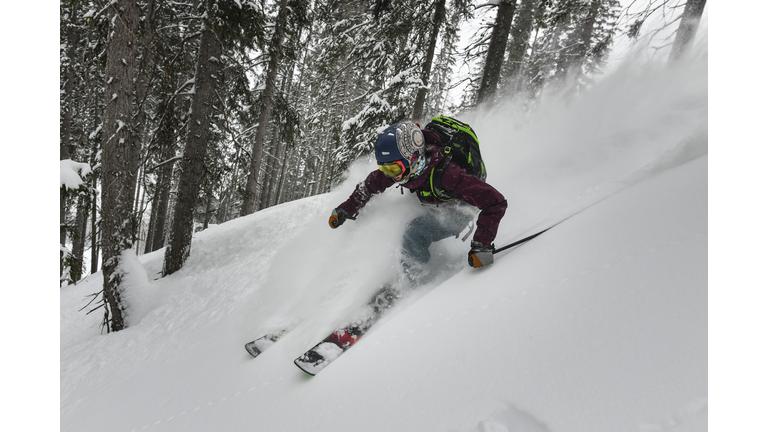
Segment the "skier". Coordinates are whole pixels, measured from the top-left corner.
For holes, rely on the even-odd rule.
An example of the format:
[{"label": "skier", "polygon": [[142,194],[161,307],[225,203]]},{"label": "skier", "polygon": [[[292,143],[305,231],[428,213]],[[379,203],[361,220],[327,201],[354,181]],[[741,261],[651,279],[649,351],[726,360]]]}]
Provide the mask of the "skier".
[{"label": "skier", "polygon": [[[503,195],[482,180],[469,174],[451,160],[443,171],[441,180],[434,175],[435,169],[446,156],[438,134],[428,130],[422,130],[418,124],[408,121],[392,124],[380,134],[375,143],[375,153],[379,169],[370,173],[364,181],[358,184],[354,191],[347,200],[334,209],[329,219],[329,225],[334,229],[339,227],[348,219],[353,219],[373,196],[396,184],[415,192],[422,203],[433,207],[426,215],[420,216],[409,222],[403,236],[401,263],[406,279],[413,285],[424,283],[431,277],[425,266],[430,258],[429,248],[431,243],[453,236],[457,237],[473,221],[476,211],[473,206],[480,209],[468,259],[469,265],[475,269],[493,264],[494,241],[500,221],[505,214],[507,203]],[[436,199],[436,188],[456,198],[446,202]]]}]

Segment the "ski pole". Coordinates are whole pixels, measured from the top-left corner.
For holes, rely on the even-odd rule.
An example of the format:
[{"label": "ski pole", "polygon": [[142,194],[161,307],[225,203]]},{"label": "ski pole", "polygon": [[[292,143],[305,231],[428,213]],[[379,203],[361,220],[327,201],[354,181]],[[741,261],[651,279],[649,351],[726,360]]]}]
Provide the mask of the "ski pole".
[{"label": "ski pole", "polygon": [[589,204],[577,211],[573,213],[556,223],[545,229],[541,231],[519,240],[494,250],[493,253],[494,254],[498,253],[526,242],[538,236],[560,224],[566,221],[601,202],[615,195],[627,186],[620,188],[597,200]]},{"label": "ski pole", "polygon": [[516,246],[526,242],[542,234],[553,227],[549,227],[539,232],[509,244],[496,249],[492,252],[495,254]]}]

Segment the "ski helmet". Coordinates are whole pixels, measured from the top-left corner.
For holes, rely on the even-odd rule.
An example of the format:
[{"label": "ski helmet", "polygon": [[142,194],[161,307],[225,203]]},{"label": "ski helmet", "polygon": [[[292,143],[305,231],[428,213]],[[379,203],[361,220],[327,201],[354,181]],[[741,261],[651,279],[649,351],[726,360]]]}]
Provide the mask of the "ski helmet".
[{"label": "ski helmet", "polygon": [[393,124],[385,129],[378,137],[375,143],[375,153],[380,170],[393,179],[401,174],[402,178],[398,182],[402,184],[419,175],[426,165],[425,160],[425,146],[424,137],[419,127],[412,122],[406,121]]}]

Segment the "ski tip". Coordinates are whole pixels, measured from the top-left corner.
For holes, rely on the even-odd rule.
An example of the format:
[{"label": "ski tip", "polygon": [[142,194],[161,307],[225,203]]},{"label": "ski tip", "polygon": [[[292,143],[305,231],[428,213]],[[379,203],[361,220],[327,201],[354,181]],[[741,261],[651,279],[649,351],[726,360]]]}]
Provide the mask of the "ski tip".
[{"label": "ski tip", "polygon": [[245,348],[248,353],[254,357],[256,357],[262,353],[278,341],[282,337],[288,333],[291,329],[284,329],[273,333],[269,333],[257,339],[252,341],[245,344]]},{"label": "ski tip", "polygon": [[326,367],[340,355],[344,350],[335,344],[333,343],[323,341],[305,353],[301,356],[294,360],[294,364],[307,374],[314,376]]},{"label": "ski tip", "polygon": [[248,342],[250,343],[245,344],[245,348],[248,353],[254,358],[260,355],[262,353],[261,352],[252,342]]},{"label": "ski tip", "polygon": [[294,364],[300,369],[307,374],[313,377],[315,376],[318,371],[316,370],[306,363],[302,362],[301,357],[294,360]]}]

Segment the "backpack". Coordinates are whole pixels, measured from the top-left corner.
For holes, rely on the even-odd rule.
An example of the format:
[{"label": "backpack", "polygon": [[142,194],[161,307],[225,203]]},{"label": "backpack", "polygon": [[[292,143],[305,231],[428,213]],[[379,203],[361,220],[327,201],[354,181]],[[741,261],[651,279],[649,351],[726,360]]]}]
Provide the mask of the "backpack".
[{"label": "backpack", "polygon": [[455,162],[469,174],[485,181],[487,174],[480,151],[478,138],[473,129],[467,124],[447,116],[434,117],[423,129],[437,133],[444,147],[445,158],[430,172],[430,191],[419,191],[419,198],[424,203],[435,204],[439,202],[452,200],[456,196],[442,188],[442,175],[450,161]]}]

